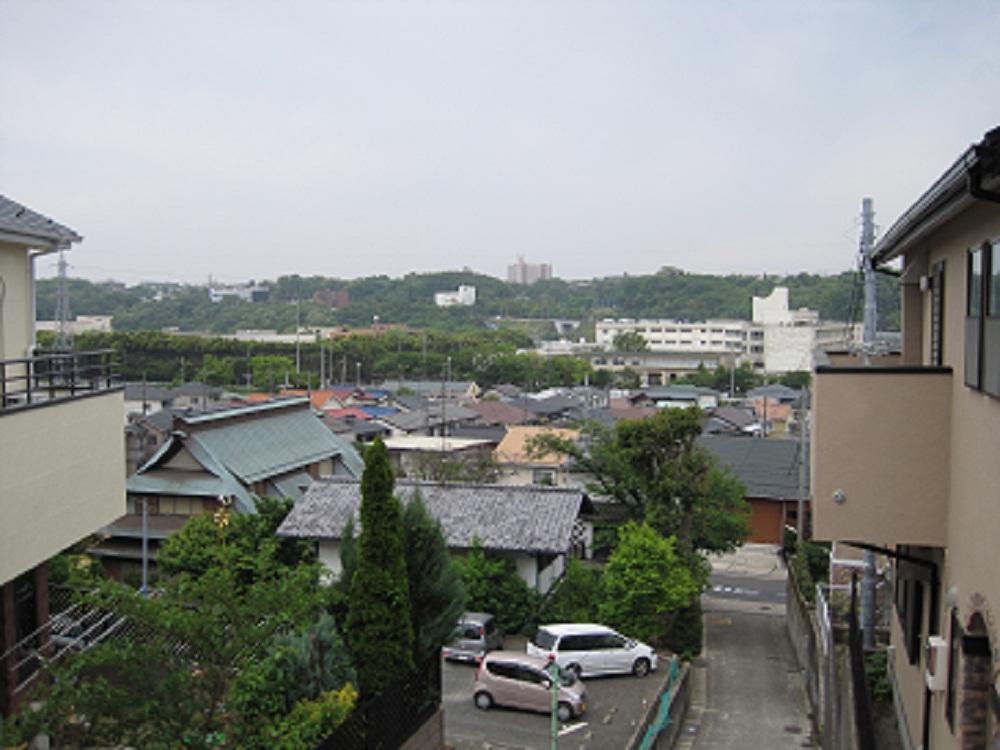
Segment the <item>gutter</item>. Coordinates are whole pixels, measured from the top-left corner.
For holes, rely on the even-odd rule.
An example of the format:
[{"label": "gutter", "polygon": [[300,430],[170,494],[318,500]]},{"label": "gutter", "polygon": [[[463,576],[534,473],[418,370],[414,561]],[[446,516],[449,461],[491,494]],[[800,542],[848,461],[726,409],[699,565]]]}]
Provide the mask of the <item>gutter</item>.
[{"label": "gutter", "polygon": [[985,134],[981,142],[969,147],[942,176],[937,179],[912,206],[903,213],[877,244],[873,256],[873,262],[878,265],[901,255],[933,231],[978,201],[1000,202],[1000,192],[987,186],[987,182],[997,183],[1000,172],[1000,126]]}]

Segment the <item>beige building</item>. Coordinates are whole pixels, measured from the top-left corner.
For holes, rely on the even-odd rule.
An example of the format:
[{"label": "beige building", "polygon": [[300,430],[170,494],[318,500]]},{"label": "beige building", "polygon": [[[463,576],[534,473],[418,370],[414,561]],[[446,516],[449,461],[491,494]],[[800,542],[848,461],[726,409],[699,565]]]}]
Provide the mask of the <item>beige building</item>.
[{"label": "beige building", "polygon": [[814,534],[817,538],[862,543],[885,553],[893,562],[895,604],[891,619],[890,673],[898,716],[908,747],[993,750],[1000,743],[1000,499],[1000,236],[1000,127],[965,152],[889,229],[876,247],[876,263],[902,260],[902,365],[818,368],[814,382],[812,464]]},{"label": "beige building", "polygon": [[0,717],[22,698],[26,682],[34,672],[38,653],[48,649],[47,631],[42,627],[49,617],[47,560],[103,526],[125,511],[124,449],[121,431],[123,402],[122,388],[113,381],[108,352],[44,353],[35,349],[35,258],[66,248],[82,239],[76,232],[0,195]]},{"label": "beige building", "polygon": [[575,441],[581,436],[578,430],[532,426],[509,426],[504,438],[493,451],[499,473],[497,483],[507,485],[543,485],[560,487],[573,486],[570,475],[570,458],[564,455],[555,453],[535,454],[531,451],[531,439],[541,435],[554,435],[560,438]]}]

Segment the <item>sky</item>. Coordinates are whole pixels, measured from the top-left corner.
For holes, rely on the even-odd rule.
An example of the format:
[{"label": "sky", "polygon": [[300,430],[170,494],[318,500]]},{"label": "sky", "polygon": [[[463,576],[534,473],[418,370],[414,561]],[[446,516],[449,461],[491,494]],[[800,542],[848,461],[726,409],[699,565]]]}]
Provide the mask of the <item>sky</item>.
[{"label": "sky", "polygon": [[[287,2],[251,0],[0,0],[0,192],[73,228],[86,238],[69,253],[72,276],[127,281],[237,282],[295,273],[346,278],[468,268],[501,278],[520,254],[530,263],[549,262],[560,278],[651,273],[666,265],[700,273],[834,273],[856,267],[861,197],[871,195],[883,231],[969,146],[1000,121],[1000,2],[847,1],[465,2]],[[53,258],[39,260],[40,277],[56,272]]]}]

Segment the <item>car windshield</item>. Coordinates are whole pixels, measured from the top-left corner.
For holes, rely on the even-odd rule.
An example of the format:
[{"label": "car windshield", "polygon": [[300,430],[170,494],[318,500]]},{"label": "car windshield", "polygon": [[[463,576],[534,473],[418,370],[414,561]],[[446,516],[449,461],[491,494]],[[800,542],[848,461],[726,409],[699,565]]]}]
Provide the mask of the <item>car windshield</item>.
[{"label": "car windshield", "polygon": [[556,640],[556,636],[552,633],[544,628],[538,628],[534,637],[533,643],[540,648],[546,650],[550,650],[554,647]]}]

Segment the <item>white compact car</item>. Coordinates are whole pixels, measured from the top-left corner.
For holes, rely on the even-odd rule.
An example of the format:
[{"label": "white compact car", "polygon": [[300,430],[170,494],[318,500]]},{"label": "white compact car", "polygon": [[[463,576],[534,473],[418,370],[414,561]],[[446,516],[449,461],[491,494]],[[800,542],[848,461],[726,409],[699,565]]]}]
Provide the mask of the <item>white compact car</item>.
[{"label": "white compact car", "polygon": [[561,667],[573,671],[579,676],[620,673],[630,673],[640,677],[657,668],[657,655],[652,647],[624,636],[605,626],[597,624],[551,624],[540,626],[526,648],[530,655],[546,659],[551,653]]}]

